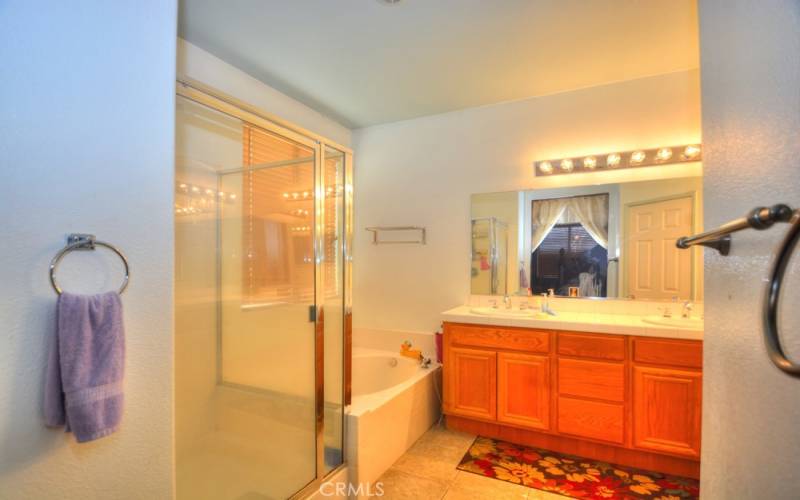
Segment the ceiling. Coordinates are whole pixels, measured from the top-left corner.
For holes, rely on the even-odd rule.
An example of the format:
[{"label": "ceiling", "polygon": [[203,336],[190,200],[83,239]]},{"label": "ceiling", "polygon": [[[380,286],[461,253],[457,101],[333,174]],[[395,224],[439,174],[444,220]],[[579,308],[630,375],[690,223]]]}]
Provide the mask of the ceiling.
[{"label": "ceiling", "polygon": [[350,128],[356,128],[643,77],[699,67],[697,6],[695,0],[404,0],[389,7],[378,0],[180,0],[179,36]]}]

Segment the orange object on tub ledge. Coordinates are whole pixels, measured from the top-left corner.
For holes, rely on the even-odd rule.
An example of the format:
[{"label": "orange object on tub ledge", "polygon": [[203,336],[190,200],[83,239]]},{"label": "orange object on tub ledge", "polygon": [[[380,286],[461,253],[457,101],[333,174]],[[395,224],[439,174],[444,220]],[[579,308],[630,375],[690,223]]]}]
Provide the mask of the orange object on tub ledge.
[{"label": "orange object on tub ledge", "polygon": [[422,351],[418,349],[412,349],[412,345],[410,341],[406,340],[401,346],[400,354],[403,356],[418,360],[422,359]]}]

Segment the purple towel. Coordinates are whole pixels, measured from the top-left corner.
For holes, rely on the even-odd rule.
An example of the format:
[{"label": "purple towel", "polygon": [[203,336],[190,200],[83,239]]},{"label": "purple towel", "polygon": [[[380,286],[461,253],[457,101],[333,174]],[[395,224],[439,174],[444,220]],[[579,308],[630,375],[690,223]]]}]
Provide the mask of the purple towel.
[{"label": "purple towel", "polygon": [[121,420],[123,407],[124,335],[121,299],[116,291],[92,296],[85,296],[63,293],[58,297],[57,314],[57,330],[51,345],[45,382],[44,412],[46,425],[56,427],[65,426],[67,432],[72,431],[78,442],[86,442],[103,437],[116,431]]}]

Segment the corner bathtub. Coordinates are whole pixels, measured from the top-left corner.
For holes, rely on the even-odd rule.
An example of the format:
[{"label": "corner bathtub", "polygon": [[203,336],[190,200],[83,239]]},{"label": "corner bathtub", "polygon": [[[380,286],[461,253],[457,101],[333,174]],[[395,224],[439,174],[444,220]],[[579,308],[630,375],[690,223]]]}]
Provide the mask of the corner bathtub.
[{"label": "corner bathtub", "polygon": [[433,362],[429,368],[422,368],[419,362],[389,351],[355,348],[353,352],[352,403],[347,410],[347,456],[351,483],[356,484],[373,483],[386,470],[440,417],[441,371],[439,364]]}]

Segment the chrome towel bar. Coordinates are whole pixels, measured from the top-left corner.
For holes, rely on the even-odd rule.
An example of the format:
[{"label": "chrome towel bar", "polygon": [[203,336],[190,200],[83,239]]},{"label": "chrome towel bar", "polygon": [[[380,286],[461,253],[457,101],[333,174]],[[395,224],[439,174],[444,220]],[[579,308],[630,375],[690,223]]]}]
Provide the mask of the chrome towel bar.
[{"label": "chrome towel bar", "polygon": [[[426,228],[418,226],[379,226],[375,227],[365,227],[366,230],[373,233],[372,244],[376,245],[381,244],[426,244]],[[394,231],[409,231],[418,232],[418,238],[411,240],[382,240],[378,237],[380,232],[391,232]]]},{"label": "chrome towel bar", "polygon": [[778,327],[778,311],[781,285],[792,254],[800,238],[800,210],[792,210],[788,205],[780,204],[770,207],[759,207],[752,210],[747,216],[727,223],[714,230],[691,236],[679,238],[675,243],[678,248],[685,249],[695,245],[700,245],[714,248],[722,255],[729,255],[731,243],[731,233],[750,228],[761,230],[769,228],[777,222],[786,222],[790,224],[789,230],[775,253],[763,306],[763,332],[765,345],[769,357],[775,366],[789,375],[800,378],[800,364],[789,360],[781,344]]},{"label": "chrome towel bar", "polygon": [[677,248],[686,249],[695,245],[700,245],[716,249],[722,255],[728,255],[730,251],[731,239],[729,234],[750,228],[761,230],[767,229],[777,222],[788,222],[792,218],[793,212],[791,208],[784,204],[778,204],[771,207],[759,207],[750,211],[747,216],[731,221],[715,229],[698,234],[679,238],[676,242]]},{"label": "chrome towel bar", "polygon": [[122,260],[124,267],[124,279],[122,284],[118,291],[121,295],[128,286],[130,272],[128,260],[125,256],[118,248],[111,244],[96,240],[95,236],[90,234],[70,234],[67,238],[67,245],[58,252],[51,261],[49,268],[49,276],[52,287],[59,296],[63,291],[57,283],[55,275],[58,265],[64,256],[74,250],[94,250],[96,246],[101,246],[107,248],[116,254]]}]

